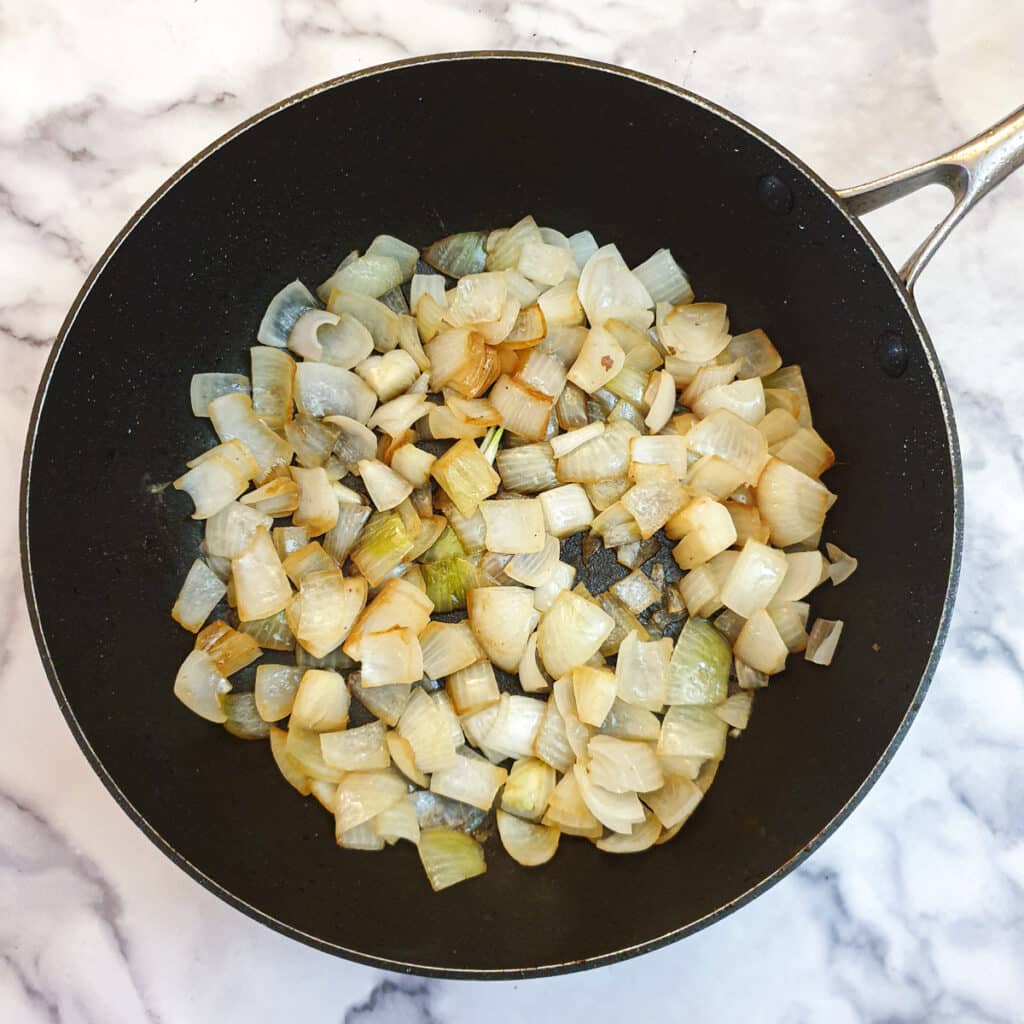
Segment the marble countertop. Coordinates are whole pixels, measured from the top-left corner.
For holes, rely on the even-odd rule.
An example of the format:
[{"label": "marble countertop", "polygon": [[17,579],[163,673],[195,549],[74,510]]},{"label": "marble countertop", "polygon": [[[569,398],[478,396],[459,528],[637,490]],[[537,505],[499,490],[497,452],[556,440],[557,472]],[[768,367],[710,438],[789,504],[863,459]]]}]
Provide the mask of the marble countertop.
[{"label": "marble countertop", "polygon": [[[212,896],[169,862],[130,823],[95,777],[65,726],[45,680],[26,616],[18,567],[16,485],[31,402],[55,332],[91,265],[138,204],[188,157],[239,121],[296,90],[350,70],[414,54],[469,48],[545,49],[613,61],[680,83],[726,106],[777,137],[836,185],[852,184],[933,155],[967,138],[1022,102],[1024,6],[993,1],[911,0],[772,0],[602,0],[587,5],[559,0],[199,0],[195,2],[4,0],[0,5],[0,294],[0,457],[11,485],[0,512],[0,701],[7,725],[0,751],[0,1020],[13,1024],[302,1020],[367,1024],[545,1020],[615,1021],[634,1013],[697,1024],[704,1022],[1024,1021],[1024,635],[1018,614],[1024,606],[1024,411],[1018,386],[1024,377],[1023,173],[1000,188],[946,244],[919,284],[918,299],[948,377],[963,446],[967,517],[964,571],[948,644],[925,707],[887,772],[838,833],[804,865],[745,909],[693,938],[628,963],[565,978],[488,985],[400,978],[331,958],[261,927]],[[875,216],[870,224],[896,260],[914,248],[947,199],[924,195]]]}]

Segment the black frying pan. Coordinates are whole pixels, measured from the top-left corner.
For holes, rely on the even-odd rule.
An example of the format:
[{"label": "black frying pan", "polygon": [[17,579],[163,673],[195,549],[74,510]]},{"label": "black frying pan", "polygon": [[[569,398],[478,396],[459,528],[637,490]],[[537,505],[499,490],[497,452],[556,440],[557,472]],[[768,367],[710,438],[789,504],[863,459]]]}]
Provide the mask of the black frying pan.
[{"label": "black frying pan", "polygon": [[[562,58],[504,53],[434,57],[358,73],[287,100],[218,141],[159,190],[117,238],[90,276],[60,332],[36,402],[24,467],[22,535],[26,593],[42,658],[60,706],[90,762],[122,807],[164,852],[206,887],[264,924],[329,952],[399,970],[463,977],[525,976],[577,969],[640,953],[692,932],[749,900],[787,872],[838,825],[887,763],[924,695],[947,627],[960,557],[962,516],[960,466],[948,398],[930,341],[906,287],[853,214],[936,177],[973,195],[992,184],[1020,154],[1002,136],[882,184],[850,193],[847,204],[791,154],[737,118],[675,87],[624,70]],[[666,244],[690,271],[699,296],[727,302],[734,331],[762,326],[809,380],[817,427],[840,455],[828,483],[841,497],[829,517],[829,536],[860,557],[860,570],[843,588],[816,591],[814,613],[847,621],[836,663],[828,672],[797,659],[758,701],[751,728],[732,745],[708,798],[675,841],[638,856],[616,858],[568,841],[550,866],[529,872],[495,850],[485,877],[434,895],[407,843],[376,856],[336,849],[330,817],[281,781],[264,744],[241,743],[184,710],[171,695],[173,675],[192,642],[167,616],[201,532],[186,496],[150,486],[178,476],[184,456],[210,444],[209,427],[189,414],[188,383],[193,371],[243,368],[267,297],[296,275],[311,283],[324,279],[343,253],[385,230],[422,245],[448,232],[510,223],[526,212],[570,232],[589,226],[600,241],[615,240],[631,264]],[[932,249],[928,245],[904,274],[910,281]]]}]

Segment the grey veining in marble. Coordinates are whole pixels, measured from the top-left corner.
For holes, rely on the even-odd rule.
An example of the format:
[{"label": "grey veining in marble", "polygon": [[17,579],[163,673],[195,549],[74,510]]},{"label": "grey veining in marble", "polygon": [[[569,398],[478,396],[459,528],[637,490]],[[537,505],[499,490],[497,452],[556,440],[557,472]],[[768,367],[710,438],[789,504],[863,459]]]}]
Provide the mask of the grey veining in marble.
[{"label": "grey veining in marble", "polygon": [[[949,641],[924,709],[886,774],[844,826],[809,862],[746,909],[696,937],[635,961],[567,978],[491,985],[434,982],[391,976],[330,958],[276,935],[222,904],[164,859],[121,813],[91,771],[60,718],[34,649],[18,578],[15,485],[31,402],[52,338],[91,265],[136,206],[187,158],[240,120],[294,91],[358,67],[430,51],[479,48],[550,49],[622,63],[685,85],[736,111],[778,138],[838,186],[854,184],[935,154],[993,122],[1024,100],[1024,5],[993,0],[815,0],[601,0],[591,3],[556,0],[198,0],[194,3],[0,0],[0,404],[0,465],[11,482],[0,520],[0,702],[7,727],[0,743],[0,1021],[114,1024],[227,1020],[439,1024],[559,1019],[601,1022],[644,1016],[673,1021],[857,1022],[1004,1022],[1024,1020],[1024,541],[1024,329],[1024,180],[1010,180],[961,227],[926,272],[917,296],[947,374],[963,445],[967,512],[964,573]],[[868,221],[896,261],[912,250],[946,201],[925,193]]]}]

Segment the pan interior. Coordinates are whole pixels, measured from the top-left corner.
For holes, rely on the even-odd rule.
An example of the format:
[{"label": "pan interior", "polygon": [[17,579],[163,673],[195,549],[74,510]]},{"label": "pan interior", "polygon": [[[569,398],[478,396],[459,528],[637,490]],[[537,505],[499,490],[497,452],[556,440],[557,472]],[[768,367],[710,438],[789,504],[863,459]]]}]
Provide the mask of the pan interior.
[{"label": "pan interior", "polygon": [[[113,252],[70,326],[40,410],[26,498],[29,583],[51,673],[73,726],[130,809],[206,882],[267,922],[333,951],[416,969],[465,973],[554,969],[634,949],[699,923],[777,872],[826,827],[876,767],[913,703],[940,624],[954,546],[954,475],[938,387],[914,322],[878,257],[816,182],[770,145],[701,104],[628,76],[549,60],[494,58],[416,64],[343,83],[279,110],[214,151],[162,196]],[[826,536],[860,558],[860,570],[845,586],[815,593],[814,614],[847,622],[838,656],[829,672],[793,658],[789,669],[756,702],[750,730],[733,743],[709,797],[676,841],[639,856],[617,858],[568,840],[546,868],[527,872],[494,848],[485,877],[434,896],[407,844],[377,856],[336,849],[330,817],[279,779],[265,745],[241,743],[183,710],[170,693],[175,671],[192,642],[167,616],[200,537],[186,497],[157,486],[179,475],[183,459],[210,444],[208,427],[190,415],[187,384],[194,371],[242,371],[267,299],[289,279],[321,282],[345,253],[385,231],[421,245],[451,231],[509,224],[526,212],[568,233],[589,227],[600,242],[616,241],[631,265],[667,245],[690,273],[699,297],[727,302],[734,331],[764,327],[788,361],[803,365],[818,428],[839,456],[826,481],[839,496]],[[886,334],[899,334],[910,353],[907,371],[895,380],[880,369],[876,347]]]}]

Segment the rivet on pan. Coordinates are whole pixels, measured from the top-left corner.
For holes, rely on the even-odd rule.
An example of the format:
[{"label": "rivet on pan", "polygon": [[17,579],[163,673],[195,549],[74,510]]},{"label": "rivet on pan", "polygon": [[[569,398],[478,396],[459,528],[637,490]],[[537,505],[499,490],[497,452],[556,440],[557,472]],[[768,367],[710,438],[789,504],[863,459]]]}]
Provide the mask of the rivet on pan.
[{"label": "rivet on pan", "polygon": [[884,373],[893,378],[897,378],[903,375],[907,368],[909,360],[909,351],[901,335],[895,332],[886,332],[880,336],[876,344],[876,351],[879,364]]},{"label": "rivet on pan", "polygon": [[782,179],[775,175],[770,174],[763,176],[758,180],[757,189],[758,198],[768,211],[777,215],[787,214],[793,209],[793,195],[791,189]]}]

